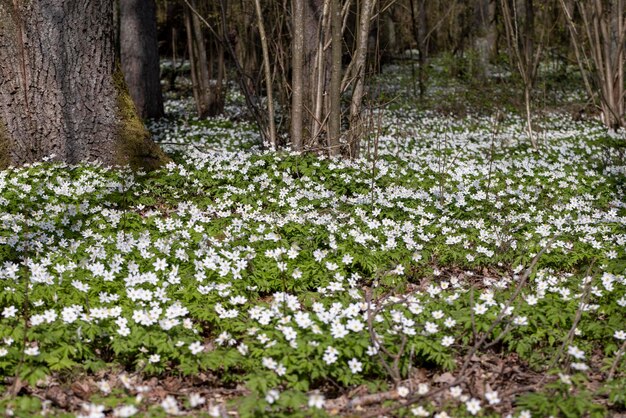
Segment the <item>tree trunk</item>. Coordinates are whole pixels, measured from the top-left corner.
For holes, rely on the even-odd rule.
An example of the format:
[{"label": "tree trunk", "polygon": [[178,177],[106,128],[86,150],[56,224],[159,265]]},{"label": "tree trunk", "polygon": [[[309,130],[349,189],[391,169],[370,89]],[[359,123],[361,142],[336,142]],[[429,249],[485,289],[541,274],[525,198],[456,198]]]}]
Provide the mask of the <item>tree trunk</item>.
[{"label": "tree trunk", "polygon": [[270,146],[272,150],[277,150],[277,144],[274,106],[273,95],[273,85],[272,81],[269,54],[268,40],[267,40],[260,1],[261,0],[255,0],[255,7],[257,14],[257,19],[262,48],[263,58],[263,65],[267,95],[268,121],[268,131],[267,136],[270,142]]},{"label": "tree trunk", "polygon": [[626,124],[624,112],[624,100],[626,93],[624,82],[624,44],[626,40],[626,19],[623,0],[613,0],[605,4],[599,0],[584,2],[576,2],[582,20],[579,27],[574,21],[573,16],[574,9],[569,7],[564,0],[560,0],[560,5],[565,14],[575,54],[587,89],[592,98],[599,95],[603,122],[609,128],[616,130]]},{"label": "tree trunk", "polygon": [[291,133],[292,147],[294,151],[301,151],[303,147],[303,130],[304,96],[304,81],[303,77],[304,67],[304,34],[302,29],[302,25],[304,20],[304,0],[292,0],[292,93],[291,116]]},{"label": "tree trunk", "polygon": [[360,142],[364,133],[362,115],[362,106],[365,89],[365,72],[369,31],[370,27],[370,23],[376,0],[362,0],[356,45],[354,57],[354,65],[352,75],[354,79],[354,87],[350,107],[350,136],[349,140],[350,154],[351,158],[358,158],[360,151]]},{"label": "tree trunk", "polygon": [[341,92],[342,70],[342,46],[343,42],[342,35],[342,13],[340,0],[331,0],[331,46],[332,54],[331,75],[329,97],[329,127],[328,136],[329,154],[332,156],[340,155],[341,115]]},{"label": "tree trunk", "polygon": [[116,65],[114,46],[113,4],[110,0],[78,1],[32,0],[27,2],[0,0],[0,166],[34,163],[52,155],[57,160],[73,163],[98,160],[107,165],[129,164],[134,167],[155,168],[168,159],[152,141],[137,115],[120,70]]},{"label": "tree trunk", "polygon": [[159,118],[164,115],[163,102],[160,81],[160,74],[157,38],[156,15],[156,5],[154,0],[120,0],[120,51],[122,68],[129,91],[139,115],[144,119],[153,118]]},{"label": "tree trunk", "polygon": [[[188,46],[191,68],[192,88],[197,111],[199,118],[205,118],[210,115],[211,102],[210,91],[209,65],[206,48],[207,48],[201,23],[197,14],[192,11],[190,7],[185,7],[185,25],[187,34]],[[196,0],[189,0],[196,11],[197,9]]]}]

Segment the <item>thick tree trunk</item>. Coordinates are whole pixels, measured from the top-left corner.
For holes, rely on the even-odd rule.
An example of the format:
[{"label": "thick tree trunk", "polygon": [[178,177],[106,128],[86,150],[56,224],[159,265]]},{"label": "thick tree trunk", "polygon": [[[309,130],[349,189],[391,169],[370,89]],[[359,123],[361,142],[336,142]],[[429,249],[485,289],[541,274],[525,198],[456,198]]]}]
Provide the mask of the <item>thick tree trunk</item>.
[{"label": "thick tree trunk", "polygon": [[116,65],[114,50],[113,4],[110,0],[78,1],[42,0],[20,1],[0,0],[0,166],[17,165],[36,162],[54,154],[54,159],[72,163],[98,160],[108,165],[127,164],[136,167],[157,167],[167,158],[153,142],[137,116],[120,71]]},{"label": "thick tree trunk", "polygon": [[156,5],[154,0],[120,0],[120,50],[123,73],[137,111],[142,118],[160,118],[164,115],[162,92],[161,92],[156,20]]}]

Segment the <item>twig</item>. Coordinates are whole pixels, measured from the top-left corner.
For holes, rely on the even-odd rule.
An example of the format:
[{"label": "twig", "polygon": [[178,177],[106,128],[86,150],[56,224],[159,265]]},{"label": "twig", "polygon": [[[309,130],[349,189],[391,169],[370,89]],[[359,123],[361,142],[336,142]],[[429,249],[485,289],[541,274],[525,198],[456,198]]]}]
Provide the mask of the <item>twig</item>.
[{"label": "twig", "polygon": [[[591,290],[591,286],[592,280],[590,279],[586,285],[584,291],[583,297],[576,312],[574,320],[572,325],[566,337],[561,346],[550,363],[548,370],[552,369],[557,363],[566,347],[572,340],[575,334],[575,331],[580,320],[585,306]],[[588,277],[595,262],[595,258],[591,263],[587,270],[585,274],[585,278]],[[547,375],[548,374],[544,374],[544,376],[541,380],[542,383]]]},{"label": "twig", "polygon": [[530,265],[526,270],[524,274],[520,279],[518,285],[513,294],[505,304],[505,305],[496,319],[489,328],[483,335],[479,341],[474,345],[467,355],[459,374],[463,375],[470,363],[472,357],[482,346],[488,337],[492,332],[502,321],[507,314],[508,309],[517,298],[540,258],[545,253],[552,243],[558,236],[558,234],[552,238],[540,252],[535,256]]},{"label": "twig", "polygon": [[613,380],[619,361],[624,354],[626,350],[626,339],[622,344],[616,355],[616,356],[612,364],[609,372],[607,377],[607,381],[609,381]]},{"label": "twig", "polygon": [[[383,353],[392,358],[394,357],[380,342],[377,337],[373,327],[373,320],[380,310],[380,306],[377,306],[375,310],[372,312],[371,294],[371,290],[366,290],[367,317],[368,329],[372,343],[377,350],[379,358],[383,366],[391,378],[396,382],[401,379],[389,365],[382,354]],[[389,293],[382,297],[379,303],[390,295]]]},{"label": "twig", "polygon": [[474,304],[474,285],[472,285],[470,289],[470,316],[472,328],[472,341],[475,345],[476,344],[477,338],[477,332],[475,319]]}]

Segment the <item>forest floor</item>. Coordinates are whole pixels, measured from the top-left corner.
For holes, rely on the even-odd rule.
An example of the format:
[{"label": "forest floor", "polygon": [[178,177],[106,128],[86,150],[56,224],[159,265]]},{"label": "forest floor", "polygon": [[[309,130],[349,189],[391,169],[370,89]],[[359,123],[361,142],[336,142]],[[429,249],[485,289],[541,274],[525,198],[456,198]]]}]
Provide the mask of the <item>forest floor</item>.
[{"label": "forest floor", "polygon": [[584,108],[577,94],[544,83],[534,120],[539,150],[531,148],[510,87],[493,74],[482,89],[454,81],[435,66],[426,96],[417,102],[409,66],[394,66],[384,72],[369,95],[379,101],[368,117],[371,127],[361,159],[351,161],[259,149],[259,133],[242,117],[241,98],[231,93],[225,118],[195,120],[189,99],[168,100],[168,119],[150,125],[155,138],[175,160],[158,172],[140,173],[94,165],[37,164],[0,171],[0,413],[15,416],[268,416],[581,417],[626,416],[626,390],[626,133],[608,133]]}]

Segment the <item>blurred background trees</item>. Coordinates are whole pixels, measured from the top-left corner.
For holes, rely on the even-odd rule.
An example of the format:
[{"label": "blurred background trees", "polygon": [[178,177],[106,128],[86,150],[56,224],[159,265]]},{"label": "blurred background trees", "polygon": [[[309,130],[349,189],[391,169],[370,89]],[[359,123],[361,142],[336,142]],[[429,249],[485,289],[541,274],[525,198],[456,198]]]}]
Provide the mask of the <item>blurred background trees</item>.
[{"label": "blurred background trees", "polygon": [[[189,49],[196,102],[202,97],[196,91],[213,90],[215,95],[224,95],[229,74],[246,87],[243,91],[252,107],[267,145],[272,147],[289,145],[295,150],[305,150],[352,157],[359,155],[359,144],[365,133],[364,118],[371,96],[368,81],[391,62],[409,60],[413,68],[415,97],[423,97],[428,89],[432,57],[446,56],[449,73],[454,77],[484,81],[492,64],[504,65],[517,75],[523,99],[520,110],[525,116],[530,145],[537,147],[533,132],[533,95],[541,65],[552,65],[567,71],[578,67],[581,84],[589,96],[590,106],[600,112],[607,126],[614,129],[624,125],[624,82],[623,78],[624,16],[623,0],[451,0],[270,0],[240,1],[212,0],[164,0],[159,2],[160,49],[162,57],[175,57],[178,51]],[[210,61],[199,65],[211,72],[212,85],[206,88],[201,77],[195,76],[194,49],[203,41]],[[190,21],[200,21],[186,5],[192,3],[204,22],[204,29],[181,28],[176,12]],[[193,34],[174,42],[167,36],[182,31]],[[269,109],[269,95],[277,110]],[[199,116],[207,115],[198,104]],[[225,66],[239,71],[224,71]]]},{"label": "blurred background trees", "polygon": [[[189,78],[197,116],[204,118],[223,114],[227,94],[237,89],[243,94],[248,114],[258,126],[266,146],[357,158],[363,139],[369,136],[374,109],[381,106],[371,82],[389,63],[408,62],[412,70],[412,95],[422,99],[430,89],[435,58],[451,77],[485,88],[493,69],[507,68],[514,76],[523,100],[518,107],[525,116],[530,145],[538,148],[533,133],[533,100],[542,66],[557,68],[565,79],[573,75],[587,95],[591,112],[597,112],[610,130],[624,127],[624,53],[626,28],[623,0],[210,0],[116,0],[107,32],[114,33],[117,52],[110,59],[122,68],[128,90],[141,119],[156,118],[163,116],[162,89],[175,90],[182,74]],[[17,144],[8,130],[14,129],[16,106],[9,103],[16,89],[30,89],[28,73],[37,74],[46,69],[35,67],[45,61],[25,60],[26,70],[19,72],[20,64],[0,66],[2,101],[0,105],[0,141],[13,150]],[[37,37],[9,0],[1,0],[0,7],[2,51],[6,64],[20,57],[21,36]],[[79,38],[68,19],[49,22],[52,28],[67,37]],[[67,66],[85,65],[68,51],[63,52]],[[105,38],[89,41],[100,52],[110,47]],[[81,95],[79,91],[63,93],[72,97],[60,107],[69,106]],[[54,54],[59,48],[50,48],[45,54]]]}]

